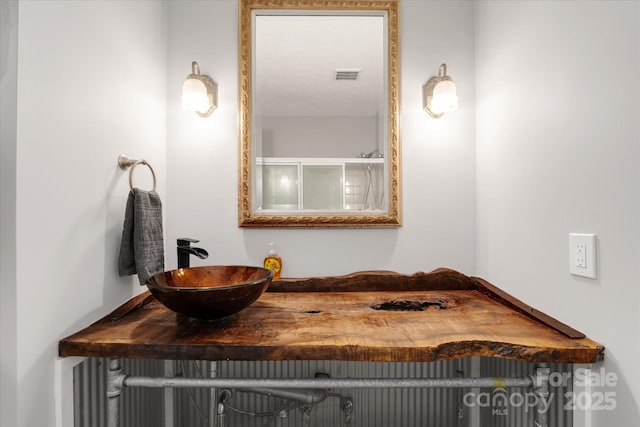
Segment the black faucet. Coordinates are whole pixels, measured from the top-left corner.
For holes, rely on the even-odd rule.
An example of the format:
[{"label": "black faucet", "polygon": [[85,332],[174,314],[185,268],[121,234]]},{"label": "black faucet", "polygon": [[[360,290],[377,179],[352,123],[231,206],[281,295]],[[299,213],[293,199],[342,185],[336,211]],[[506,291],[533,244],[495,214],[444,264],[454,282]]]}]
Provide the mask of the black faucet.
[{"label": "black faucet", "polygon": [[190,268],[190,255],[194,255],[201,259],[206,259],[209,254],[205,249],[190,246],[192,243],[196,243],[200,241],[190,238],[177,238],[177,250],[178,268]]}]

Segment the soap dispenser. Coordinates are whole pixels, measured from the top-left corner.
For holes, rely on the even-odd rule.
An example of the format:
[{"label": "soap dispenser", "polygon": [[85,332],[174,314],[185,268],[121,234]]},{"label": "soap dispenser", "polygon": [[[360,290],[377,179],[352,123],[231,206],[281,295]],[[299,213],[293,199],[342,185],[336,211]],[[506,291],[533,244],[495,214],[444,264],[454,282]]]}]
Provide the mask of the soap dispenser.
[{"label": "soap dispenser", "polygon": [[264,268],[268,269],[273,271],[274,273],[273,279],[279,279],[280,277],[283,264],[282,265],[282,260],[275,250],[275,243],[269,243],[269,250],[266,257],[264,259]]}]

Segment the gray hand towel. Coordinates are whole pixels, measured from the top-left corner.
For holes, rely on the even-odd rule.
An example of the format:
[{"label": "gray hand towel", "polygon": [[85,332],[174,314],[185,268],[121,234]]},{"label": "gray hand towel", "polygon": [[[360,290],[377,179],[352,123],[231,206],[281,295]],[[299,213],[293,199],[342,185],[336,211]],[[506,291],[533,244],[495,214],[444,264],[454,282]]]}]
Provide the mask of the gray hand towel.
[{"label": "gray hand towel", "polygon": [[128,195],[122,237],[118,262],[119,276],[138,274],[140,285],[144,286],[148,278],[157,273],[164,271],[164,254],[162,216],[162,205],[158,194],[153,191],[145,191],[135,188]]}]

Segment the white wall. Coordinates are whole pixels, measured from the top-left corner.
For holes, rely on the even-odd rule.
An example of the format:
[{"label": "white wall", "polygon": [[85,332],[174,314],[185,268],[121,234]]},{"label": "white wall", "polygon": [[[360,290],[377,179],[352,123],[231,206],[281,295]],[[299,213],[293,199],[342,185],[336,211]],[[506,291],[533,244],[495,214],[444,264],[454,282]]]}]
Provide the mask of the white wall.
[{"label": "white wall", "polygon": [[[166,6],[164,2],[146,1],[115,2],[111,1],[19,1],[18,16],[17,111],[16,203],[16,277],[14,283],[3,280],[2,288],[15,293],[15,323],[18,333],[16,345],[8,350],[8,358],[15,360],[15,406],[5,415],[4,397],[0,424],[13,427],[52,426],[54,417],[54,364],[60,339],[94,321],[142,290],[134,277],[118,278],[116,263],[128,186],[128,174],[117,167],[116,160],[120,152],[149,159],[158,174],[160,195],[166,197],[166,85]],[[150,185],[148,172],[137,171],[134,182],[143,189]],[[6,350],[3,343],[3,370]]]},{"label": "white wall", "polygon": [[[403,201],[403,227],[398,229],[335,230],[243,229],[237,228],[237,183],[238,169],[237,0],[169,2],[168,45],[168,143],[167,147],[168,189],[167,242],[183,236],[199,238],[202,246],[213,254],[207,261],[194,260],[194,264],[227,263],[261,264],[269,242],[275,242],[284,262],[283,276],[333,275],[368,269],[388,269],[409,273],[447,266],[468,273],[475,273],[475,216],[474,81],[472,11],[469,3],[462,1],[432,2],[405,0],[401,2],[401,36],[402,122],[401,126]],[[421,110],[421,86],[429,77],[436,75],[441,62],[446,62],[462,96],[460,112],[437,121],[432,120]],[[180,109],[180,88],[193,60],[199,61],[202,72],[211,76],[219,84],[219,107],[210,118],[204,120]]]},{"label": "white wall", "polygon": [[261,149],[263,157],[324,157],[335,158],[339,157],[350,158],[360,157],[360,153],[369,153],[376,149],[385,153],[378,141],[378,116],[263,116],[258,120],[262,125],[262,145]]},{"label": "white wall", "polygon": [[[640,237],[640,200],[637,188],[640,182],[640,25],[640,1],[512,2],[488,1],[475,4],[477,88],[478,273],[526,302],[575,327],[606,346],[605,369],[621,378],[616,389],[593,389],[616,392],[617,410],[593,412],[593,426],[636,426],[640,417],[640,377],[638,329],[640,325],[640,250],[637,242]],[[599,241],[598,280],[572,277],[568,271],[568,236],[570,232],[597,233]]]},{"label": "white wall", "polygon": [[18,4],[17,0],[0,1],[0,380],[0,425],[7,426],[17,425],[17,400],[16,396],[17,384],[17,356],[15,349],[17,344],[16,311],[16,192],[16,156],[17,64]]}]

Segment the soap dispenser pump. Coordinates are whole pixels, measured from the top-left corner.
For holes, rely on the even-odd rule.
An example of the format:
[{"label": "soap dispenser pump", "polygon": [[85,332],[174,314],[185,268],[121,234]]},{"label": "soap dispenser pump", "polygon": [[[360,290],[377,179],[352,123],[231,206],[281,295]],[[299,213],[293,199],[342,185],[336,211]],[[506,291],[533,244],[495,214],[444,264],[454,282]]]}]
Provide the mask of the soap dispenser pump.
[{"label": "soap dispenser pump", "polygon": [[281,257],[276,253],[275,248],[275,243],[269,243],[269,250],[266,257],[264,259],[264,268],[268,269],[273,271],[274,273],[273,279],[279,279],[281,274],[282,266],[283,266]]}]

